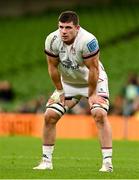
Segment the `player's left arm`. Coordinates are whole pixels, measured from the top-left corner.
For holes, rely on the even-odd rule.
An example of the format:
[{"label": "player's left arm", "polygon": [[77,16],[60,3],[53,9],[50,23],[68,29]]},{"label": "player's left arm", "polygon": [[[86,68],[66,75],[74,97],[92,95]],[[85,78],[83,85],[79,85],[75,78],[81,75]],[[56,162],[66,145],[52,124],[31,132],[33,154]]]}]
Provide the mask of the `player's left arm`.
[{"label": "player's left arm", "polygon": [[90,57],[84,60],[84,64],[86,65],[89,70],[88,83],[89,87],[88,94],[89,97],[93,95],[96,95],[96,89],[99,76],[99,52],[98,54],[92,57]]},{"label": "player's left arm", "polygon": [[99,77],[99,53],[98,51],[97,55],[94,56],[86,59],[84,60],[84,64],[86,65],[89,70],[88,83],[88,99],[89,97],[88,101],[91,108],[93,104],[98,103],[105,103],[105,101],[102,97],[97,95],[96,88],[97,90],[97,85]]},{"label": "player's left arm", "polygon": [[86,65],[89,70],[88,82],[89,88],[88,96],[96,95],[96,89],[99,76],[99,46],[98,42],[96,38],[92,36],[90,36],[86,38],[83,43],[82,50],[82,56],[84,64]]}]

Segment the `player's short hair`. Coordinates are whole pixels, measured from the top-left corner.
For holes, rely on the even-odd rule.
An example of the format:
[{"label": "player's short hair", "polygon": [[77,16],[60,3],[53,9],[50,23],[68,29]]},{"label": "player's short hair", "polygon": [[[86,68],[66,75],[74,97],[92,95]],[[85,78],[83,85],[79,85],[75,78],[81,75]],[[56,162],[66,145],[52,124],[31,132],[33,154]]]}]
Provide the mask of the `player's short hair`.
[{"label": "player's short hair", "polygon": [[61,13],[58,19],[58,21],[63,23],[68,22],[73,22],[74,25],[79,25],[79,18],[76,12],[72,11],[65,11]]}]

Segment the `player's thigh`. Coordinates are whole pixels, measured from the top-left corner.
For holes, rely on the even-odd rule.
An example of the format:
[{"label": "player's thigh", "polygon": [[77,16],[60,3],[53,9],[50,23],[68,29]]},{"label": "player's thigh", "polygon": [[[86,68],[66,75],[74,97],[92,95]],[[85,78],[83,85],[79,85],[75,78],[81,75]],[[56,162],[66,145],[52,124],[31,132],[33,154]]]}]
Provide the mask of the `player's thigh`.
[{"label": "player's thigh", "polygon": [[80,98],[73,97],[70,99],[66,99],[65,102],[65,106],[67,109],[67,110],[72,108],[79,102]]}]

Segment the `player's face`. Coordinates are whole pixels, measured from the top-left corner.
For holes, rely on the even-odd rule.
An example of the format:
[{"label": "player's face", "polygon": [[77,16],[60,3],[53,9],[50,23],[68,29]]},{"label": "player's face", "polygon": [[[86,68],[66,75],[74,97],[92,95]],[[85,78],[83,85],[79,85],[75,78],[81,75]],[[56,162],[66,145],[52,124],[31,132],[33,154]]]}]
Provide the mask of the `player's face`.
[{"label": "player's face", "polygon": [[79,26],[74,25],[73,22],[64,22],[66,23],[59,22],[59,26],[58,24],[59,28],[60,34],[63,42],[67,44],[72,44],[73,43],[76,36],[78,32],[79,28]]}]

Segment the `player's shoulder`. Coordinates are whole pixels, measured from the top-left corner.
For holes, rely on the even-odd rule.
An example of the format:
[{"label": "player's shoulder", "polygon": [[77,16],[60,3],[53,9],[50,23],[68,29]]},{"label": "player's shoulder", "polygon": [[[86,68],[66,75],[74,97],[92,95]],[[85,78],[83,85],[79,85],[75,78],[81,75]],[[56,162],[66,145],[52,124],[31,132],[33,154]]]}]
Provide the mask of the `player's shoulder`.
[{"label": "player's shoulder", "polygon": [[58,30],[55,31],[50,33],[46,38],[47,43],[54,41],[57,41],[55,42],[60,41],[60,37],[59,32]]},{"label": "player's shoulder", "polygon": [[90,32],[86,30],[81,27],[80,30],[80,35],[83,39],[84,40],[96,39],[95,35],[94,35]]},{"label": "player's shoulder", "polygon": [[80,43],[80,47],[83,53],[83,57],[85,58],[91,55],[92,56],[99,52],[99,46],[98,42],[96,38],[93,34],[82,28],[81,27],[80,33],[80,37],[79,39]]}]

